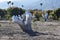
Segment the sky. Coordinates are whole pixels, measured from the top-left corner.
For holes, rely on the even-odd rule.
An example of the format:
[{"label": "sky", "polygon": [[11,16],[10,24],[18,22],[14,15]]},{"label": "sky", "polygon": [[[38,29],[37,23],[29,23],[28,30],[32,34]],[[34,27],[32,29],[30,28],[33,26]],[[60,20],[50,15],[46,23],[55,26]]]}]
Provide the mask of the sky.
[{"label": "sky", "polygon": [[7,1],[23,1],[21,0],[0,0],[0,2]]},{"label": "sky", "polygon": [[[60,0],[0,0],[0,8],[4,8],[2,9],[7,8],[9,7],[7,3],[9,1],[15,2],[14,3],[13,7],[14,6],[21,7],[22,9],[21,5],[24,5],[24,7],[22,8],[26,9],[30,8],[31,9],[38,9],[47,10],[51,9],[60,8]],[[40,4],[40,3],[43,3],[42,8]]]}]

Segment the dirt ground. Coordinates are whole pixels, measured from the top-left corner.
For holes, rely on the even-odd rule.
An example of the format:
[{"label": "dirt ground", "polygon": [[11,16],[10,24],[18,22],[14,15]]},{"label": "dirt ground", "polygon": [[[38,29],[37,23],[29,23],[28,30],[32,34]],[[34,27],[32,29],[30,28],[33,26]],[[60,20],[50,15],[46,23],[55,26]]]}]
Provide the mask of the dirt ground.
[{"label": "dirt ground", "polygon": [[0,40],[60,40],[60,21],[54,22],[56,21],[52,22],[45,22],[35,21],[37,22],[32,22],[32,30],[38,35],[33,36],[28,34],[28,33],[22,31],[22,30],[18,24],[17,23],[7,22],[0,22]]}]

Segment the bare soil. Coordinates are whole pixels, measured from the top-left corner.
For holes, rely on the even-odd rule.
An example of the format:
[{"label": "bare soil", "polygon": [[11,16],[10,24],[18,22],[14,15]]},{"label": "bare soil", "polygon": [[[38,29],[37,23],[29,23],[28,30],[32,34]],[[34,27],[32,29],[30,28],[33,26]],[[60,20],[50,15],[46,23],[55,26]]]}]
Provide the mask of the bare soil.
[{"label": "bare soil", "polygon": [[[38,35],[33,36],[35,35],[30,35],[27,33],[22,31],[22,30],[18,24],[16,23],[8,22],[4,21],[6,22],[0,22],[0,40],[60,40],[60,21],[54,22],[56,21],[52,22],[43,22],[37,21],[32,23],[32,30]],[[34,33],[33,32],[33,34],[34,34]]]}]

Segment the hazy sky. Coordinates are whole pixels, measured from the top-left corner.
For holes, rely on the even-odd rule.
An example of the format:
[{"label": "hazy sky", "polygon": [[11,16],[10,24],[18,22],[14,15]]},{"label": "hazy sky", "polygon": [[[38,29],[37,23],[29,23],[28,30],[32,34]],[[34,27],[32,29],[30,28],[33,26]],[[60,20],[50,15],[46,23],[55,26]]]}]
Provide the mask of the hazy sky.
[{"label": "hazy sky", "polygon": [[[47,9],[51,9],[60,8],[60,0],[0,0],[0,8],[7,8],[9,6],[5,3],[8,1],[10,1],[14,2],[14,6],[21,7],[21,5],[24,5],[24,8],[27,9],[28,8],[33,9],[44,9],[42,10]],[[41,8],[40,3],[43,3],[42,8]]]},{"label": "hazy sky", "polygon": [[24,3],[31,2],[35,2],[39,0],[0,0],[0,2],[9,1],[19,1]]}]

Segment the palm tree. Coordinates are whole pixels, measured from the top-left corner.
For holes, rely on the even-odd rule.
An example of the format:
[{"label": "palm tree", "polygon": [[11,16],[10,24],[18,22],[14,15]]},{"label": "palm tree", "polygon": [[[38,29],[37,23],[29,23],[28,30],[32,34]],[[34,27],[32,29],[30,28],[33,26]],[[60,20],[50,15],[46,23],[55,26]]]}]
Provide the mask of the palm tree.
[{"label": "palm tree", "polygon": [[10,6],[14,4],[13,2],[9,1],[7,2],[8,6],[10,3]]},{"label": "palm tree", "polygon": [[41,12],[42,10],[42,5],[44,4],[40,3],[41,7]]},{"label": "palm tree", "polygon": [[9,5],[11,2],[12,1],[8,1],[7,4]]},{"label": "palm tree", "polygon": [[11,2],[12,1],[8,1],[7,3],[9,6],[10,8],[11,4],[10,6]]},{"label": "palm tree", "polygon": [[13,5],[15,3],[12,2],[11,4]]},{"label": "palm tree", "polygon": [[24,5],[21,6],[24,7]]},{"label": "palm tree", "polygon": [[22,9],[24,6],[25,5],[21,5]]},{"label": "palm tree", "polygon": [[44,14],[42,8],[43,3],[40,3],[41,6],[42,16],[44,19]]},{"label": "palm tree", "polygon": [[42,6],[42,3],[39,4]]}]

